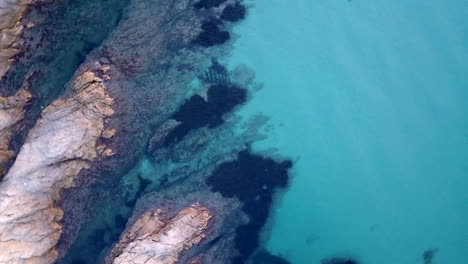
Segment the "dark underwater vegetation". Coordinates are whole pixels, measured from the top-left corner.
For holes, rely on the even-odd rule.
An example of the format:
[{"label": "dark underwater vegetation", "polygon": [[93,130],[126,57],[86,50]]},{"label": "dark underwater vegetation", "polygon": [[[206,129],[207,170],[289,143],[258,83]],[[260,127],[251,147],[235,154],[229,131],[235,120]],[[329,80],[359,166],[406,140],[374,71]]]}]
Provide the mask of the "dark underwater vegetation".
[{"label": "dark underwater vegetation", "polygon": [[207,126],[211,128],[217,127],[223,123],[223,115],[231,111],[236,106],[245,102],[247,95],[246,90],[230,84],[217,84],[212,86],[208,89],[207,100],[199,95],[194,95],[186,102],[180,108],[172,117],[174,119],[182,123],[173,129],[166,137],[165,144],[168,144],[181,139],[188,134],[191,130]]},{"label": "dark underwater vegetation", "polygon": [[321,261],[321,264],[359,264],[358,262],[349,258],[326,258]]},{"label": "dark underwater vegetation", "polygon": [[273,255],[267,251],[265,250],[260,250],[256,253],[255,253],[251,260],[251,263],[254,264],[291,264],[290,262],[286,260],[281,257]]},{"label": "dark underwater vegetation", "polygon": [[223,11],[222,16],[221,14],[221,19],[232,22],[236,22],[243,19],[246,15],[246,9],[243,5],[239,3],[234,3],[236,4],[229,4]]},{"label": "dark underwater vegetation", "polygon": [[213,191],[219,192],[226,197],[238,197],[243,203],[242,209],[246,212],[250,219],[249,224],[238,227],[236,231],[236,245],[241,255],[232,262],[235,263],[242,263],[259,247],[259,234],[266,222],[272,205],[274,192],[279,188],[286,188],[289,180],[288,171],[292,166],[292,161],[284,161],[279,163],[271,159],[256,155],[244,150],[239,153],[236,160],[222,164],[214,170],[207,182],[212,187]]},{"label": "dark underwater vegetation", "polygon": [[225,2],[227,1],[225,0],[199,0],[195,5],[195,7],[200,9],[203,8],[209,8],[216,7],[220,5]]},{"label": "dark underwater vegetation", "polygon": [[197,39],[194,40],[194,43],[204,47],[208,47],[222,44],[227,42],[230,38],[230,33],[219,28],[222,24],[220,20],[211,20],[209,21],[205,21],[202,25],[202,31],[199,35]]}]

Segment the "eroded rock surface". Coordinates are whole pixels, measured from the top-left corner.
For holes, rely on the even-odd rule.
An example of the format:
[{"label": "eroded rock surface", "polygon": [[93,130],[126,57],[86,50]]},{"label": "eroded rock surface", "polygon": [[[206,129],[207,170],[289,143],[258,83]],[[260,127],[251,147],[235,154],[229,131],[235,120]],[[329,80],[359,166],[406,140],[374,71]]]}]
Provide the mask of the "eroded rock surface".
[{"label": "eroded rock surface", "polygon": [[[63,230],[59,222],[63,216],[62,210],[54,206],[60,198],[60,192],[63,188],[70,187],[73,179],[83,168],[87,168],[90,162],[107,153],[105,147],[97,147],[97,141],[103,132],[105,119],[113,114],[113,100],[107,93],[105,84],[100,71],[85,70],[77,76],[74,82],[72,95],[68,98],[56,100],[43,111],[42,116],[30,132],[13,165],[8,172],[0,186],[0,263],[10,264],[21,263],[53,263],[57,257],[57,251],[55,247]],[[102,154],[97,150],[102,149]]]},{"label": "eroded rock surface", "polygon": [[[21,20],[29,5],[39,0],[8,0],[6,1],[0,1],[0,80],[10,67],[14,57],[19,51],[19,47],[21,43],[18,38],[25,26],[21,22]],[[25,25],[28,26],[32,25]]]},{"label": "eroded rock surface", "polygon": [[175,217],[165,220],[161,216],[162,210],[150,211],[147,212],[131,226],[129,230],[125,232],[121,239],[114,247],[106,262],[117,264],[136,264],[140,263],[155,264],[168,264],[177,263],[180,255],[183,251],[199,243],[205,236],[203,231],[208,228],[212,215],[207,208],[195,203],[194,205],[179,212]]},{"label": "eroded rock surface", "polygon": [[25,89],[20,89],[14,96],[6,97],[0,97],[0,182],[3,177],[5,172],[5,168],[6,164],[10,162],[14,155],[13,151],[9,149],[9,143],[12,136],[12,131],[15,125],[24,118],[24,108],[31,98],[31,94]]}]

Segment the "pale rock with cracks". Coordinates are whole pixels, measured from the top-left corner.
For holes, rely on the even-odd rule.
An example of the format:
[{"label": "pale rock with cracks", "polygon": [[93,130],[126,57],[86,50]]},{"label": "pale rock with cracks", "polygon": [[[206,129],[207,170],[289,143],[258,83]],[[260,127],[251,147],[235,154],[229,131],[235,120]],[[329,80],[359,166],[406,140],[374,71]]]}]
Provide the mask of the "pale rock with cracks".
[{"label": "pale rock with cracks", "polygon": [[63,211],[55,206],[56,202],[60,199],[60,192],[63,188],[70,187],[73,180],[83,168],[87,168],[91,162],[97,158],[99,154],[96,149],[97,141],[104,129],[105,119],[114,114],[113,105],[114,101],[107,93],[104,81],[99,76],[103,72],[87,70],[83,72],[74,80],[72,97],[64,99],[58,99],[43,110],[41,117],[30,131],[13,164],[0,184],[0,264],[36,264],[55,263],[58,254],[55,248],[63,230],[59,222],[63,216]]},{"label": "pale rock with cracks", "polygon": [[112,250],[106,261],[109,264],[172,264],[177,263],[182,253],[186,250],[200,243],[205,236],[204,231],[208,228],[210,220],[212,216],[208,209],[198,204],[195,204],[181,211],[174,217],[164,221],[161,216],[161,210],[153,211],[149,211],[142,215],[124,234]]}]

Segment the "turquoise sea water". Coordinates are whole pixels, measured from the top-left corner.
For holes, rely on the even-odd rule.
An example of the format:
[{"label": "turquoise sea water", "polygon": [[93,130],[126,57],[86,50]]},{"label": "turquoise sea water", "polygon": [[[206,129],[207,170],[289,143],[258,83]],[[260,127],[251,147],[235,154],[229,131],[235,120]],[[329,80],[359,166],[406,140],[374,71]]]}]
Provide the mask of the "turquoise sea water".
[{"label": "turquoise sea water", "polygon": [[468,2],[464,0],[404,0],[386,1],[356,0],[257,0],[248,2],[254,5],[247,19],[236,28],[239,38],[229,64],[245,63],[256,70],[258,80],[265,86],[240,113],[246,116],[261,112],[271,117],[275,128],[270,137],[254,146],[258,150],[275,147],[296,160],[292,186],[282,197],[272,218],[265,244],[273,253],[280,254],[293,263],[319,263],[322,258],[335,256],[352,257],[364,264],[402,264],[423,263],[423,251],[437,248],[433,263],[468,264]]}]

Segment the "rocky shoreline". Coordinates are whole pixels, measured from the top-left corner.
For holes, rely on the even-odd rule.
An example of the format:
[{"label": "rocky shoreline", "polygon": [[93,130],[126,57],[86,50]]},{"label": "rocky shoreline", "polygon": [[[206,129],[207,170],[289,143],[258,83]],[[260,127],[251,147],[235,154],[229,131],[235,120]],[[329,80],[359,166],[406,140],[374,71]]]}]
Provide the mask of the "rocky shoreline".
[{"label": "rocky shoreline", "polygon": [[0,262],[7,263],[20,263],[31,260],[31,263],[51,263],[55,261],[58,255],[55,246],[58,242],[62,231],[60,221],[63,216],[63,211],[53,205],[60,199],[60,190],[71,186],[74,179],[82,169],[89,168],[89,163],[96,159],[98,155],[111,155],[111,150],[106,149],[99,153],[99,148],[96,144],[97,138],[104,134],[104,119],[110,116],[115,112],[112,108],[113,101],[108,95],[102,81],[94,72],[87,71],[78,77],[73,86],[73,97],[66,99],[59,99],[43,110],[41,118],[30,132],[13,165],[5,176],[0,186],[0,246],[3,250],[0,256]]},{"label": "rocky shoreline", "polygon": [[[117,234],[90,250],[98,253],[81,262],[131,263],[244,263],[259,245],[258,238],[270,209],[272,196],[287,185],[287,170],[292,166],[288,163],[262,158],[249,152],[249,144],[263,136],[256,132],[265,120],[255,118],[241,135],[232,135],[237,120],[229,113],[246,102],[255,87],[252,72],[242,67],[232,74],[213,59],[227,56],[232,44],[231,26],[247,14],[241,0],[202,1],[164,0],[153,1],[133,0],[128,3],[119,21],[103,41],[89,52],[64,87],[39,85],[42,73],[24,73],[20,66],[35,59],[26,55],[17,62],[10,59],[20,53],[7,52],[8,57],[0,57],[2,71],[0,77],[0,166],[4,175],[0,187],[0,263],[69,263],[76,261],[74,252],[83,252],[83,247],[93,247],[86,244],[87,234],[96,235],[91,227],[100,225],[107,215],[124,225],[124,230],[114,227],[110,232]],[[12,20],[1,21],[2,41],[0,48],[13,46],[12,27],[20,25],[28,5],[6,11]],[[254,184],[244,180],[250,161],[272,173],[273,180],[270,184],[259,172]],[[146,178],[131,173],[145,155],[153,166],[160,167]],[[230,193],[219,188],[227,179],[216,174],[221,169],[236,179],[242,187]],[[48,47],[31,45],[24,32],[15,28],[25,47],[45,51]],[[200,80],[196,94],[190,96],[192,81]],[[46,36],[45,24],[37,23],[35,30]],[[253,239],[246,248],[240,247],[242,239]],[[260,217],[252,214],[251,207],[262,212]],[[16,90],[20,79],[24,89]],[[34,21],[34,17],[28,17],[27,21]]]}]

